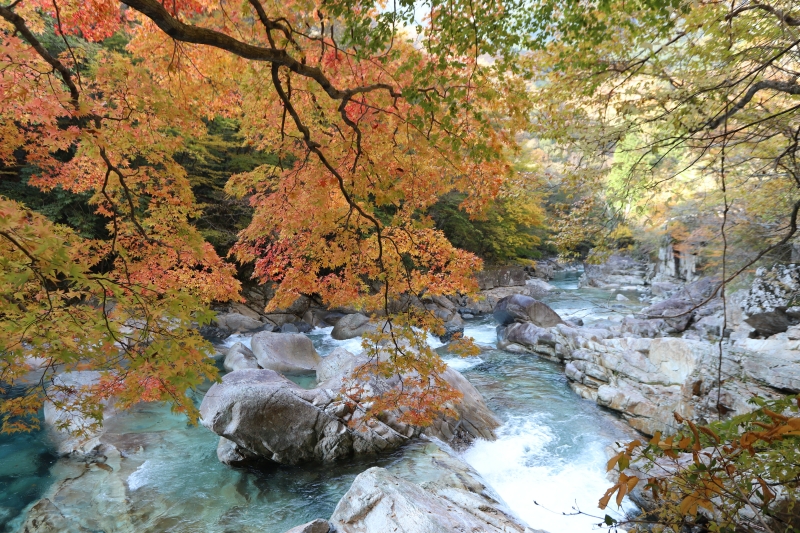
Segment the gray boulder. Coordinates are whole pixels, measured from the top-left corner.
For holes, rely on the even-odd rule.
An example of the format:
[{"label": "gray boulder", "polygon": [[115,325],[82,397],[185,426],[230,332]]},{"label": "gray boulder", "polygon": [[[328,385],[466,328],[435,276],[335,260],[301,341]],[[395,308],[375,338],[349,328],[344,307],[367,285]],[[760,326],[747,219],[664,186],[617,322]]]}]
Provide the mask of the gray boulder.
[{"label": "gray boulder", "polygon": [[790,326],[798,323],[798,317],[786,312],[796,304],[796,300],[800,297],[800,265],[792,264],[788,265],[776,265],[771,269],[759,268],[750,290],[743,303],[743,311],[748,316],[745,320],[759,335],[769,336],[786,331]]},{"label": "gray boulder", "polygon": [[654,304],[641,311],[641,316],[646,319],[662,319],[668,326],[664,333],[679,333],[685,331],[694,320],[711,312],[719,306],[719,298],[709,300],[718,287],[719,282],[712,278],[703,278],[695,282],[687,285],[673,296],[663,301]]},{"label": "gray boulder", "polygon": [[221,461],[260,458],[282,464],[297,464],[309,462],[332,462],[356,455],[381,453],[397,448],[406,441],[406,437],[397,433],[385,424],[373,419],[356,421],[351,428],[348,423],[353,414],[346,404],[338,400],[331,391],[323,389],[305,390],[272,370],[239,370],[226,375],[209,389],[200,407],[201,423],[210,430],[235,444],[235,448],[223,442],[223,453],[217,453]]},{"label": "gray boulder", "polygon": [[[411,437],[422,433],[430,437],[434,437],[459,448],[465,447],[476,439],[495,440],[494,430],[501,424],[485,403],[481,395],[474,386],[455,369],[448,368],[439,376],[463,396],[460,400],[446,406],[454,410],[458,417],[439,415],[430,426],[423,428],[411,426],[400,421],[401,412],[395,411],[382,414],[380,419],[398,433]],[[363,354],[355,356],[342,349],[338,349],[323,360],[317,374],[320,387],[334,391],[340,390],[343,386],[360,388],[370,393],[378,393],[396,388],[402,384],[397,376],[386,379],[373,374],[356,379],[352,375],[353,370],[359,367],[369,368],[373,363]]]},{"label": "gray boulder", "polygon": [[[102,375],[99,371],[77,371],[61,374],[53,378],[53,384],[48,389],[48,400],[44,405],[44,420],[58,455],[87,454],[100,445],[100,438],[103,432],[102,422],[116,415],[117,411],[113,407],[114,399],[109,399],[102,401],[102,418],[98,420],[84,416],[79,409],[83,395],[89,393],[89,389],[100,382]],[[55,407],[57,402],[61,407]]]},{"label": "gray boulder", "polygon": [[[359,363],[360,359],[346,349],[339,347],[334,350],[322,359],[316,370],[317,382],[320,383],[327,382],[337,377],[341,380],[352,372]],[[336,388],[336,383],[332,382],[329,386],[332,388]]]},{"label": "gray boulder", "polygon": [[311,340],[305,335],[298,333],[287,333],[259,332],[252,337],[251,342],[252,349],[260,367],[284,373],[294,374],[313,373],[322,360],[314,348]]},{"label": "gray boulder", "polygon": [[645,308],[641,311],[641,315],[648,320],[659,320],[668,327],[665,331],[669,333],[676,332],[684,332],[694,318],[694,308],[696,304],[679,297],[673,297]]},{"label": "gray boulder", "polygon": [[465,447],[476,439],[495,440],[494,430],[500,426],[500,422],[486,404],[482,396],[474,386],[458,371],[450,367],[440,376],[453,388],[462,394],[460,401],[451,407],[458,413],[458,418],[440,417],[434,420],[432,424],[424,430],[424,434],[437,438],[457,448]]},{"label": "gray boulder", "polygon": [[228,349],[223,363],[224,369],[230,372],[236,370],[249,369],[258,369],[259,366],[256,358],[252,351],[240,342],[237,342]]},{"label": "gray boulder", "polygon": [[443,342],[449,342],[455,334],[463,334],[464,330],[464,322],[462,316],[457,313],[453,313],[452,317],[444,323],[445,333],[438,338]]},{"label": "gray boulder", "polygon": [[430,460],[439,476],[420,486],[405,480],[381,468],[374,467],[357,476],[350,489],[339,502],[330,520],[337,533],[381,533],[388,532],[417,533],[451,532],[494,533],[535,533],[514,516],[497,494],[490,488],[474,470],[453,455],[437,447],[430,455]]},{"label": "gray boulder", "polygon": [[328,520],[317,519],[312,521],[293,528],[284,533],[328,533],[330,530],[330,525]]},{"label": "gray boulder", "polygon": [[523,267],[518,267],[513,266],[509,267],[503,267],[484,270],[476,273],[475,277],[481,290],[485,290],[500,287],[505,287],[524,286],[526,282],[526,273]]},{"label": "gray boulder", "polygon": [[233,333],[249,333],[264,330],[265,324],[258,320],[239,313],[219,313],[215,320],[219,327],[227,329]]},{"label": "gray boulder", "polygon": [[375,327],[370,321],[369,317],[359,313],[354,313],[342,317],[337,320],[331,334],[332,338],[338,340],[345,340],[359,336]]},{"label": "gray boulder", "polygon": [[530,322],[539,327],[551,327],[564,323],[560,316],[547,305],[531,297],[519,294],[515,294],[498,300],[493,312],[493,316],[499,325],[508,325],[514,322]]},{"label": "gray boulder", "polygon": [[552,333],[548,329],[542,328],[529,322],[511,324],[501,331],[502,326],[498,326],[498,347],[502,349],[504,344],[517,344],[532,347],[541,344],[546,344],[551,346],[555,346],[555,339]]},{"label": "gray boulder", "polygon": [[211,325],[200,326],[199,331],[200,335],[205,339],[211,342],[221,342],[232,334],[232,331],[226,327],[223,327]]},{"label": "gray boulder", "polygon": [[623,336],[627,336],[653,338],[663,336],[672,331],[672,327],[663,319],[641,319],[624,317],[620,325],[620,331]]},{"label": "gray boulder", "polygon": [[624,287],[646,285],[646,277],[647,271],[645,262],[635,260],[629,256],[613,254],[602,264],[585,264],[584,272],[579,281],[579,287],[595,287],[603,289],[617,289]]}]

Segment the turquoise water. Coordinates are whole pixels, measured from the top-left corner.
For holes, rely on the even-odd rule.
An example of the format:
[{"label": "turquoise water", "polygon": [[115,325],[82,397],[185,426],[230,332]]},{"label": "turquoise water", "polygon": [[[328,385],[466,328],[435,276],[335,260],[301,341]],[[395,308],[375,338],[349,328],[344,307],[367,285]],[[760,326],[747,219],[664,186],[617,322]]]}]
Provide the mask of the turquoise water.
[{"label": "turquoise water", "polygon": [[50,471],[57,459],[40,431],[30,434],[0,435],[0,533],[9,531],[9,522],[15,517],[31,502],[37,500],[53,481]]},{"label": "turquoise water", "polygon": [[[389,456],[354,461],[348,465],[235,469],[220,464],[215,457],[218,437],[202,427],[187,425],[186,420],[162,406],[147,404],[109,420],[105,439],[122,451],[124,457],[109,478],[120,486],[132,517],[114,531],[278,533],[317,517],[328,517],[357,474],[372,466],[383,466],[415,482],[429,475],[420,464],[423,443],[411,445]],[[495,325],[490,318],[468,322],[465,332],[484,348],[480,356],[458,360],[444,355],[449,364],[464,372],[503,421],[497,442],[477,442],[463,455],[506,500],[510,507],[533,527],[556,533],[578,533],[591,530],[596,519],[583,516],[562,516],[576,506],[585,512],[598,512],[594,506],[608,484],[604,477],[605,447],[616,440],[624,440],[630,434],[615,417],[571,392],[559,366],[535,357],[505,353],[495,350]],[[68,459],[58,460],[50,453],[44,433],[0,437],[0,532],[15,531],[21,520],[20,511],[46,493],[50,485],[73,466]],[[575,289],[577,277],[566,276],[554,282],[561,292],[545,299],[564,315],[584,313],[588,321],[629,312],[638,302],[609,313],[609,293]],[[357,352],[360,341],[334,341],[327,330],[316,330],[309,335],[323,355],[340,345]],[[74,513],[92,512],[100,494],[78,494],[72,504]]]},{"label": "turquoise water", "polygon": [[[590,401],[581,399],[569,387],[560,365],[532,355],[515,355],[487,347],[481,355],[482,362],[465,370],[464,374],[483,395],[489,406],[504,422],[497,432],[499,438],[494,442],[478,441],[464,453],[465,460],[476,469],[518,515],[531,526],[555,533],[564,532],[574,533],[592,531],[606,511],[601,512],[595,504],[609,486],[605,471],[606,447],[616,441],[632,440],[633,432],[616,417]],[[487,337],[486,331],[495,327],[492,321],[485,319],[469,326],[464,333],[478,339]]]}]

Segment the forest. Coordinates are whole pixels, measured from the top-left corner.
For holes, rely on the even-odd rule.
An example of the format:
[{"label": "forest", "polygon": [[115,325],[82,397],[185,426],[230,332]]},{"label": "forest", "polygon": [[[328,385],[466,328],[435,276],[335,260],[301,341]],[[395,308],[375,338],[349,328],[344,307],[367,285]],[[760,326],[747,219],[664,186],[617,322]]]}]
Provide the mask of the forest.
[{"label": "forest", "polygon": [[595,530],[671,532],[800,532],[800,7],[790,0],[379,0],[0,0],[0,532],[175,531],[361,532],[504,531],[565,533]]}]

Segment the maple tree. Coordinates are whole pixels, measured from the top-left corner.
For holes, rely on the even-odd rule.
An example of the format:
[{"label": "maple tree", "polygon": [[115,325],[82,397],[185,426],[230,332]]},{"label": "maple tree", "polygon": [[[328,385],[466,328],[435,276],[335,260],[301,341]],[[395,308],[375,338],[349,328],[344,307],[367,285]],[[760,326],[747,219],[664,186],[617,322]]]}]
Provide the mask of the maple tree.
[{"label": "maple tree", "polygon": [[[643,515],[630,520],[630,527],[679,531],[698,529],[716,532],[750,531],[790,533],[797,530],[800,474],[797,461],[800,450],[800,419],[797,415],[800,400],[795,396],[777,400],[754,399],[755,408],[752,412],[708,425],[699,425],[675,415],[676,420],[682,427],[677,434],[665,437],[659,432],[648,442],[632,441],[608,461],[608,471],[615,470],[617,481],[599,501],[600,509],[606,509],[612,497],[619,506],[624,497],[636,489],[641,492],[640,500],[647,501]],[[621,524],[607,516],[607,525],[614,526]]]},{"label": "maple tree", "polygon": [[[628,223],[653,235],[669,235],[717,266],[726,240],[730,263],[740,266],[753,261],[765,244],[776,254],[795,234],[800,193],[797,162],[798,142],[798,20],[795,2],[779,0],[738,4],[710,1],[680,3],[659,20],[647,6],[609,1],[607,10],[597,9],[586,15],[601,20],[605,29],[598,34],[565,36],[531,55],[531,68],[537,69],[533,133],[555,142],[553,166],[572,196],[562,209],[564,231],[557,239],[564,252],[583,242],[588,227],[595,244],[603,247],[615,225]],[[724,240],[719,218],[728,217]]]},{"label": "maple tree", "polygon": [[[0,5],[0,159],[6,167],[24,163],[33,169],[28,186],[85,194],[98,214],[105,218],[108,238],[83,238],[9,200],[3,204],[2,380],[5,394],[21,383],[34,357],[47,368],[40,382],[2,400],[5,431],[33,426],[52,372],[78,368],[103,370],[103,383],[71,393],[86,410],[113,393],[123,405],[142,397],[165,400],[194,415],[186,389],[215,374],[204,356],[211,348],[191,329],[191,323],[209,321],[208,303],[239,298],[233,266],[222,259],[189,222],[200,213],[184,169],[177,161],[191,138],[202,138],[207,123],[220,117],[239,121],[239,134],[248,147],[275,157],[228,180],[226,193],[249,201],[254,215],[231,252],[240,262],[254,262],[257,280],[280,282],[272,307],[288,305],[299,294],[314,293],[330,306],[349,305],[385,313],[407,312],[388,333],[400,355],[402,339],[417,346],[413,356],[394,360],[391,367],[410,376],[424,389],[445,390],[438,373],[445,367],[424,341],[427,332],[441,327],[431,315],[391,306],[407,296],[471,291],[480,259],[451,245],[425,213],[444,193],[462,191],[461,209],[477,216],[511,172],[505,157],[528,114],[523,80],[514,75],[515,47],[524,42],[515,17],[503,16],[492,2],[432,2],[425,25],[415,22],[414,3],[401,1],[391,9],[352,1],[291,3],[132,0],[126,2],[22,0]],[[123,33],[126,46],[92,46]],[[39,38],[47,34],[63,41],[57,50]],[[420,405],[438,405],[434,395]]]}]

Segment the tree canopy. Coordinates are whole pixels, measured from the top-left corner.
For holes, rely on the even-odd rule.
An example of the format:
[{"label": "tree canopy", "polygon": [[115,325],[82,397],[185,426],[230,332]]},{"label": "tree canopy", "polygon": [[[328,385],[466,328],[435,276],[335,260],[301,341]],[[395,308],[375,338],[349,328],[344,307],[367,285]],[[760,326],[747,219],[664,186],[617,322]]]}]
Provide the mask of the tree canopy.
[{"label": "tree canopy", "polygon": [[[201,355],[210,349],[189,326],[210,319],[204,310],[211,301],[239,298],[233,265],[219,256],[192,221],[201,213],[184,164],[215,120],[235,120],[243,147],[267,155],[233,175],[223,187],[228,196],[245,199],[253,215],[231,250],[232,258],[253,264],[258,281],[281,281],[272,306],[288,305],[298,294],[315,294],[328,305],[349,305],[388,312],[390,303],[405,294],[438,294],[471,290],[480,259],[451,245],[426,212],[443,194],[461,192],[460,210],[477,217],[512,171],[506,157],[528,117],[523,78],[514,75],[514,56],[525,41],[525,21],[502,13],[494,3],[452,2],[428,4],[425,21],[415,22],[415,4],[404,2],[388,7],[351,1],[318,4],[311,2],[106,1],[20,1],[0,5],[2,26],[0,160],[6,169],[24,165],[30,172],[24,184],[41,190],[80,194],[102,220],[105,230],[86,237],[39,216],[15,200],[3,200],[3,382],[12,386],[27,372],[32,357],[44,359],[48,368],[79,366],[103,370],[108,383],[91,392],[99,399],[109,391],[132,401],[146,388],[148,397],[172,401],[180,409],[194,412],[183,391],[214,373]],[[28,427],[44,398],[44,384],[3,402],[5,430]],[[421,327],[420,354],[410,364],[425,385],[444,367],[422,341],[425,331],[437,327],[433,318],[411,310],[404,323]]]}]

